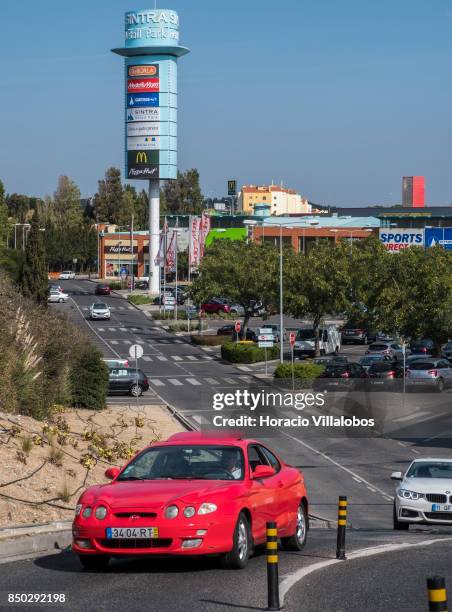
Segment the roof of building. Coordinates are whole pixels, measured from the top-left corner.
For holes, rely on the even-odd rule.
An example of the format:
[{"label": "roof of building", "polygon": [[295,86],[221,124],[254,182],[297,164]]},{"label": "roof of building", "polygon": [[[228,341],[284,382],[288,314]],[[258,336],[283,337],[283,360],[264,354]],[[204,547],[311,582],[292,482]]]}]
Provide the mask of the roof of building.
[{"label": "roof of building", "polygon": [[381,223],[377,217],[367,216],[355,217],[350,215],[344,216],[334,214],[332,215],[322,215],[316,216],[304,215],[299,217],[287,216],[268,217],[263,220],[263,226],[273,226],[277,225],[290,226],[296,228],[302,227],[311,228],[334,227],[348,227],[363,228],[372,227],[376,228],[380,227]]},{"label": "roof of building", "polygon": [[452,205],[437,205],[415,208],[402,207],[401,205],[387,206],[380,205],[361,207],[342,207],[318,205],[311,203],[314,208],[325,209],[327,213],[358,217],[363,217],[367,215],[376,217],[399,216],[401,217],[408,216],[452,217]]}]

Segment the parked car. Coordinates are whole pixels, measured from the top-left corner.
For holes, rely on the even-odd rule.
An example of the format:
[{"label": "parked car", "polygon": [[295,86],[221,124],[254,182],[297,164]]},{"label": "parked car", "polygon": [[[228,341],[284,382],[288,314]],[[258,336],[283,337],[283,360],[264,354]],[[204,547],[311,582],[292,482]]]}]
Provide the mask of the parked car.
[{"label": "parked car", "polygon": [[49,293],[48,298],[48,302],[53,302],[53,303],[57,302],[61,303],[66,302],[69,296],[68,294],[61,291],[55,290],[51,290]]},{"label": "parked car", "polygon": [[430,355],[422,355],[418,354],[414,355],[411,355],[405,359],[405,365],[408,369],[413,362],[421,360],[428,358],[432,358],[432,356]]},{"label": "parked car", "polygon": [[129,366],[129,361],[126,359],[103,359],[103,360],[109,368],[128,368]]},{"label": "parked car", "polygon": [[109,284],[99,283],[97,285],[96,283],[95,292],[94,290],[95,295],[109,295],[111,294],[111,290]]},{"label": "parked car", "polygon": [[395,490],[393,513],[393,530],[408,530],[410,524],[419,524],[452,525],[452,460],[448,458],[422,458],[413,460],[404,476],[400,471],[391,474],[391,479],[401,481]]},{"label": "parked car", "polygon": [[367,355],[360,358],[358,362],[367,372],[372,364],[379,362],[384,361],[392,362],[390,355],[377,354],[370,354],[372,355]]},{"label": "parked car", "polygon": [[406,387],[429,387],[441,393],[447,387],[452,386],[452,365],[447,359],[419,359],[412,362],[407,370]]},{"label": "parked car", "polygon": [[351,343],[364,345],[368,343],[369,337],[369,332],[365,328],[352,326],[346,326],[342,329],[341,336],[342,344],[347,344]]},{"label": "parked car", "polygon": [[441,357],[450,360],[448,361],[452,361],[452,341],[448,341],[445,345],[442,346],[441,351]]},{"label": "parked car", "polygon": [[111,317],[111,312],[110,308],[107,304],[98,302],[99,303],[93,303],[90,308],[90,317],[92,320],[99,319],[105,319],[109,320]]},{"label": "parked car", "polygon": [[207,313],[213,313],[217,314],[221,312],[228,313],[230,312],[230,306],[227,300],[220,298],[213,298],[208,301],[201,304],[200,311]]},{"label": "parked car", "polygon": [[[272,333],[274,337],[274,342],[279,343],[281,339],[280,328],[281,327],[277,324],[265,324],[264,322],[261,329],[266,329],[271,330]],[[283,334],[283,338],[285,341],[286,337],[286,333],[284,330]]]},{"label": "parked car", "polygon": [[367,376],[366,387],[371,390],[384,390],[395,391],[402,388],[402,381],[404,374],[404,369],[402,364],[397,361],[379,361],[379,362],[372,364],[367,371]]},{"label": "parked car", "polygon": [[64,271],[59,274],[59,280],[68,280],[75,279],[75,273],[71,271]]},{"label": "parked car", "polygon": [[148,281],[144,280],[136,280],[134,285],[135,289],[142,290],[146,290],[149,288],[149,284]]},{"label": "parked car", "polygon": [[[335,325],[329,324],[319,328],[319,349],[321,355],[338,354],[341,344],[341,334]],[[298,329],[294,346],[294,358],[301,358],[304,356],[309,356],[313,357],[315,353],[315,333],[312,327]]]},{"label": "parked car", "polygon": [[435,348],[435,344],[432,340],[428,339],[422,339],[417,341],[412,342],[410,345],[411,354],[418,354],[426,356],[433,354]]},{"label": "parked car", "polygon": [[49,293],[51,291],[58,291],[63,292],[63,290],[62,286],[58,283],[50,283],[48,286]]},{"label": "parked car", "polygon": [[218,554],[225,568],[240,569],[245,568],[254,548],[266,542],[266,521],[276,521],[282,548],[299,551],[305,546],[308,530],[308,498],[302,472],[284,462],[272,451],[258,441],[231,435],[219,438],[198,432],[184,432],[172,436],[166,441],[156,443],[144,449],[122,468],[110,467],[104,474],[113,482],[88,488],[78,500],[73,525],[73,549],[85,569],[101,571],[106,568],[111,557],[137,557],[167,555],[180,556]]},{"label": "parked car", "polygon": [[252,317],[259,317],[266,313],[266,310],[262,302],[258,300],[251,300],[248,308],[249,312]]},{"label": "parked car", "polygon": [[143,392],[149,390],[149,381],[143,372],[134,368],[118,367],[120,368],[109,368],[109,392],[125,392],[134,397],[141,396]]},{"label": "parked car", "polygon": [[[403,346],[396,342],[382,342],[378,341],[369,345],[366,354],[369,355],[375,354],[386,355],[395,360],[403,360]],[[410,353],[409,349],[405,349],[405,357]]]},{"label": "parked car", "polygon": [[348,357],[341,355],[332,355],[328,356],[313,358],[313,362],[318,365],[324,365],[324,366],[332,364],[343,365],[348,363]]},{"label": "parked car", "polygon": [[[235,336],[236,332],[235,331],[235,324],[227,324],[217,329],[217,335],[234,336]],[[242,335],[243,335],[241,330],[239,333],[239,339],[241,339]]]},{"label": "parked car", "polygon": [[367,376],[365,369],[357,363],[339,363],[331,362],[325,364],[324,370],[320,375],[316,381],[316,386],[320,386],[324,389],[349,390],[357,389],[362,385],[363,381]]}]

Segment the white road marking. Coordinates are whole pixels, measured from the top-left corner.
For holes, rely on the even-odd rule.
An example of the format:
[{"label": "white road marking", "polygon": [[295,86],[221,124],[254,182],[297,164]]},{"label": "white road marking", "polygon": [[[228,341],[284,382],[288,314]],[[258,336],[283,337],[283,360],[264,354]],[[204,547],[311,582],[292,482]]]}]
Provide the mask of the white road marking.
[{"label": "white road marking", "polygon": [[191,384],[195,386],[198,386],[202,384],[200,382],[193,378],[187,378],[186,380]]},{"label": "white road marking", "polygon": [[282,434],[320,456],[342,470],[349,474],[353,478],[358,479],[366,485],[373,487],[377,491],[387,499],[392,500],[385,491],[376,486],[372,483],[366,480],[348,468],[344,466],[330,457],[326,454],[309,445],[305,442],[286,432],[282,430],[279,430]]},{"label": "white road marking", "polygon": [[205,378],[206,382],[208,382],[208,383],[213,385],[217,385],[219,384],[218,381],[213,378]]},{"label": "white road marking", "polygon": [[127,328],[123,327],[121,327],[118,329],[122,332],[127,332]]},{"label": "white road marking", "polygon": [[[451,542],[452,538],[438,538],[421,542],[403,542],[399,544],[386,544],[363,549],[360,549],[347,553],[347,560],[354,560],[392,552],[396,552],[405,549],[423,546],[429,546],[443,541]],[[284,599],[288,592],[295,584],[314,572],[325,568],[333,564],[342,563],[342,561],[337,559],[330,559],[315,563],[307,567],[304,567],[286,576],[280,583],[280,590],[281,604],[284,604]]]},{"label": "white road marking", "polygon": [[142,345],[144,344],[144,341],[140,339],[136,339],[138,340],[135,340],[135,343]]},{"label": "white road marking", "polygon": [[155,385],[156,386],[165,386],[165,383],[158,379],[152,379],[151,377],[151,384]]},{"label": "white road marking", "polygon": [[123,344],[124,343],[128,345],[130,345],[133,343],[129,340],[123,340]]},{"label": "white road marking", "polygon": [[202,422],[202,417],[198,415],[194,415],[192,416],[193,420],[194,420],[199,424],[203,423]]},{"label": "white road marking", "polygon": [[186,359],[193,360],[191,361],[196,360],[198,359],[197,356],[189,355],[185,356],[188,358]]},{"label": "white road marking", "polygon": [[110,340],[110,343],[116,345],[118,344],[118,341],[114,340]]},{"label": "white road marking", "polygon": [[114,327],[109,327],[108,330],[112,332],[116,332],[116,328]]},{"label": "white road marking", "polygon": [[119,309],[121,310],[125,310],[125,307],[120,306]]},{"label": "white road marking", "polygon": [[242,365],[243,366],[238,366],[238,370],[239,369],[243,371],[252,371],[251,368],[250,368],[246,366]]},{"label": "white road marking", "polygon": [[407,415],[393,419],[396,422],[403,422],[411,420],[421,416],[427,415],[430,413],[426,411],[416,411],[418,412],[411,413]]},{"label": "white road marking", "polygon": [[223,377],[223,380],[230,384],[236,384],[236,380],[235,379],[227,378]]},{"label": "white road marking", "polygon": [[203,359],[208,360],[213,360],[214,358],[213,356],[205,355],[204,354]]},{"label": "white road marking", "polygon": [[168,381],[175,386],[182,386],[183,384],[183,383],[176,379],[172,378],[168,378]]},{"label": "white road marking", "polygon": [[129,311],[130,310],[134,310],[134,307],[132,306],[128,306]]},{"label": "white road marking", "polygon": [[106,329],[102,327],[98,327],[97,330],[100,332],[104,332],[105,330]]},{"label": "white road marking", "polygon": [[98,339],[106,345],[111,352],[115,353],[118,358],[121,358],[120,354],[115,350],[109,346],[108,342],[103,338],[102,337],[89,321],[87,321],[85,317],[84,318],[81,310],[77,303],[73,298],[70,298],[71,300],[74,304],[80,314],[82,318],[86,324],[90,329],[98,338]]},{"label": "white road marking", "polygon": [[357,482],[360,483],[362,482],[361,479],[354,476],[353,475],[353,479]]},{"label": "white road marking", "polygon": [[87,311],[90,309],[87,307],[83,307],[83,309],[82,307],[83,311]]},{"label": "white road marking", "polygon": [[180,343],[178,344],[184,343],[184,341],[179,339],[176,339],[172,342],[176,343]]},{"label": "white road marking", "polygon": [[150,357],[146,355],[142,357],[143,360],[148,362],[152,361],[151,357]]},{"label": "white road marking", "polygon": [[171,357],[173,358],[172,359],[176,361],[181,361],[182,359],[182,357],[175,355]]},{"label": "white road marking", "polygon": [[161,361],[168,361],[167,357],[159,355],[157,355],[157,359]]}]

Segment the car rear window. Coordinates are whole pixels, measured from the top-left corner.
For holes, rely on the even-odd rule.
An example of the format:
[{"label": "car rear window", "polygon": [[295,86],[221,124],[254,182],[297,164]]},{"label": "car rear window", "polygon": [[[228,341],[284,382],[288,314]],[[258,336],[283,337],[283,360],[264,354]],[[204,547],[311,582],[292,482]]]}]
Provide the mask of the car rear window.
[{"label": "car rear window", "polygon": [[383,362],[378,362],[371,365],[369,369],[370,372],[382,372],[394,370],[394,365],[388,362],[387,362],[381,361]]},{"label": "car rear window", "polygon": [[326,372],[335,376],[339,376],[348,370],[346,365],[340,365],[336,364],[332,365],[333,364],[327,364],[325,367],[325,372]]},{"label": "car rear window", "polygon": [[385,344],[372,344],[369,346],[369,350],[385,350],[389,347]]},{"label": "car rear window", "polygon": [[435,367],[436,363],[437,362],[430,362],[415,360],[414,362],[410,364],[410,369],[413,370],[428,370]]}]

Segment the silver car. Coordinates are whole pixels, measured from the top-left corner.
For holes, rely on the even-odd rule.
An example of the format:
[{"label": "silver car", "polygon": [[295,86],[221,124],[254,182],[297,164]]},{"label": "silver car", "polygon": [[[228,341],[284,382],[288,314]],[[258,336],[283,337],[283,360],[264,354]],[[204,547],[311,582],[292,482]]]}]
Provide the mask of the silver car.
[{"label": "silver car", "polygon": [[400,472],[391,473],[391,479],[401,481],[395,491],[393,515],[393,526],[395,530],[407,530],[410,524],[437,524],[452,525],[452,459],[423,458],[414,460],[404,475]]},{"label": "silver car", "polygon": [[69,296],[65,293],[61,291],[55,290],[51,290],[48,297],[48,302],[60,302],[58,303],[66,302]]},{"label": "silver car", "polygon": [[452,386],[452,365],[447,359],[419,359],[409,364],[406,374],[406,387],[433,387],[436,391],[441,392],[447,387]]},{"label": "silver car", "polygon": [[386,361],[390,362],[393,359],[388,355],[380,354],[374,353],[376,354],[371,354],[361,357],[357,362],[363,367],[366,372],[368,372],[370,366],[378,362]]},{"label": "silver car", "polygon": [[442,346],[441,351],[441,357],[450,360],[448,361],[452,361],[452,341],[448,341],[445,345]]},{"label": "silver car", "polygon": [[[378,341],[369,345],[365,355],[379,354],[382,355],[386,355],[395,360],[399,361],[403,361],[403,346],[396,342],[382,342]],[[405,349],[405,355],[408,355],[409,351],[408,349]]]},{"label": "silver car", "polygon": [[105,319],[109,320],[111,317],[111,313],[110,308],[107,304],[103,303],[93,303],[90,308],[90,317],[92,320],[99,319]]}]

